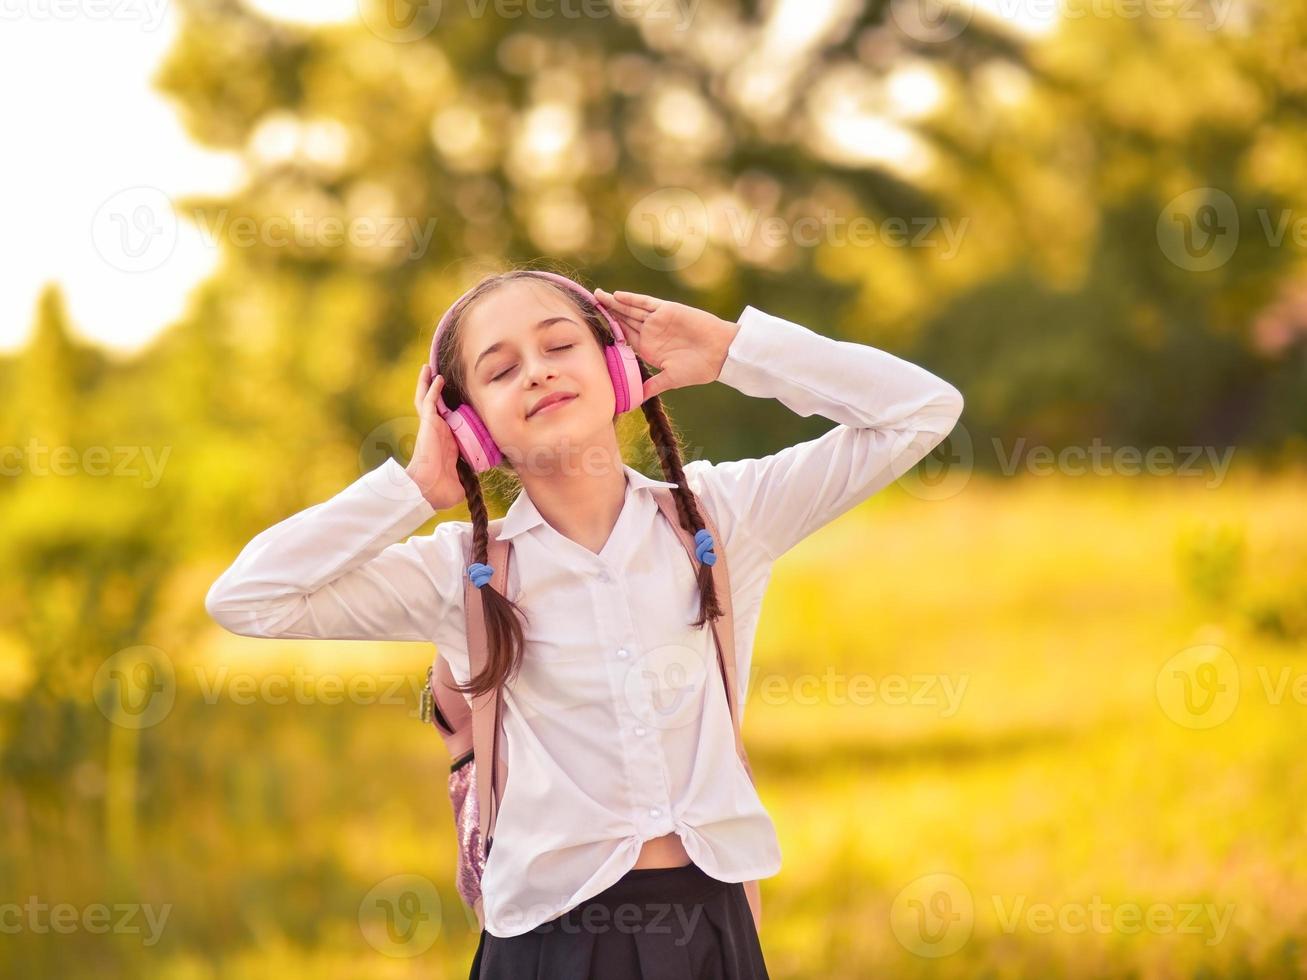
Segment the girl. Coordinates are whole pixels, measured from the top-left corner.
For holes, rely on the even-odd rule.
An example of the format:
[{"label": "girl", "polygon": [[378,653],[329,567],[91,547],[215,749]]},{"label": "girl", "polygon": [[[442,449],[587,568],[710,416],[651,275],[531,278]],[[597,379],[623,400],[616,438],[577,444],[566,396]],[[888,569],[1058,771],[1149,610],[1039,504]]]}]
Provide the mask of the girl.
[{"label": "girl", "polygon": [[[721,613],[709,566],[716,558],[699,506],[707,509],[730,567],[739,691],[747,691],[754,631],[772,564],[795,544],[902,475],[948,435],[964,406],[959,391],[930,372],[871,346],[834,340],[749,306],[735,323],[686,305],[634,293],[594,291],[551,272],[517,270],[485,278],[456,301],[442,319],[417,385],[418,437],[407,468],[392,458],[328,500],[257,535],[207,593],[206,609],[226,629],[248,636],[433,641],[465,694],[504,687],[502,733],[510,772],[481,882],[484,923],[470,978],[767,978],[757,927],[741,883],[775,875],[782,863],[775,829],[738,757],[708,621]],[[759,459],[684,462],[660,393],[714,381],[838,423],[824,435]],[[512,539],[506,596],[488,586],[488,518],[478,474],[493,467],[510,468],[522,484],[497,537]],[[643,413],[666,480],[652,480],[623,462],[614,419],[637,404]],[[464,574],[479,588],[490,642],[488,667],[473,678],[465,642]],[[699,535],[694,567],[649,490],[671,488],[682,527]],[[445,520],[426,536],[407,537],[432,516],[466,501],[472,521]]]}]

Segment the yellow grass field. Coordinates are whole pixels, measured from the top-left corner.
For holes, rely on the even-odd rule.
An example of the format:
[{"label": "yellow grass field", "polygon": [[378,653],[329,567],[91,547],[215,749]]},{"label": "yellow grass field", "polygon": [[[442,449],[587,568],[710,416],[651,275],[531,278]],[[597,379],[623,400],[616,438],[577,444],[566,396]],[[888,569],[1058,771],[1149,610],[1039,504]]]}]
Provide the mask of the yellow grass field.
[{"label": "yellow grass field", "polygon": [[[1189,479],[975,476],[954,497],[926,502],[894,486],[802,543],[777,564],[760,625],[746,711],[746,739],[762,795],[781,832],[784,869],[763,883],[763,944],[774,979],[886,977],[1292,977],[1307,974],[1307,762],[1307,666],[1300,619],[1307,588],[1307,475],[1255,476],[1235,468],[1217,489]],[[26,934],[5,939],[5,976],[93,975],[96,962],[128,962],[138,978],[465,978],[476,935],[452,883],[455,842],[445,784],[448,760],[436,733],[413,718],[412,687],[394,701],[242,698],[235,677],[376,678],[420,682],[430,646],[260,641],[231,637],[215,627],[205,647],[168,653],[177,671],[177,698],[166,723],[134,731],[107,725],[88,704],[89,729],[104,740],[105,769],[85,772],[85,797],[30,799],[27,813],[9,812],[2,856],[13,894],[83,905],[109,896],[171,908],[160,938],[148,947],[141,934]],[[402,943],[377,920],[378,896],[400,887],[435,894],[423,912],[424,941]],[[194,603],[217,570],[198,570]],[[1282,631],[1256,627],[1275,608]],[[108,850],[93,830],[106,822]],[[830,562],[845,571],[823,580]]]}]

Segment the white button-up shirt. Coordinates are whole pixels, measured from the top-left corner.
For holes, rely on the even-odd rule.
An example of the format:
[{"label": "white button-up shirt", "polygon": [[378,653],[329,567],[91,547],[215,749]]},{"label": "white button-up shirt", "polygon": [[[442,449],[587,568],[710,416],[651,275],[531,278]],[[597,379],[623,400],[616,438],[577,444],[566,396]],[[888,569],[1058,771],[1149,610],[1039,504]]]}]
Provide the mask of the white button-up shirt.
[{"label": "white button-up shirt", "polygon": [[[607,541],[597,554],[553,529],[522,491],[507,511],[500,535],[513,541],[507,591],[528,616],[523,667],[504,689],[503,734],[509,774],[482,883],[486,930],[502,938],[523,933],[603,891],[633,867],[645,840],[676,832],[691,859],[712,877],[731,882],[770,877],[782,867],[776,830],[738,757],[711,632],[690,627],[700,605],[695,570],[648,488],[675,486],[626,467],[625,502]],[[800,541],[902,475],[948,435],[964,405],[958,389],[920,367],[872,346],[830,339],[794,323],[746,306],[718,380],[750,396],[775,398],[803,417],[817,413],[839,424],[821,436],[758,459],[686,462],[684,475],[713,520],[730,567],[739,691],[747,691],[754,633],[773,562]],[[465,639],[464,580],[471,549],[471,523],[444,520],[429,535],[409,536],[436,513],[398,462],[391,458],[334,496],[258,534],[210,589],[205,604],[215,620],[233,633],[263,637],[433,641],[459,683],[471,676]]]}]

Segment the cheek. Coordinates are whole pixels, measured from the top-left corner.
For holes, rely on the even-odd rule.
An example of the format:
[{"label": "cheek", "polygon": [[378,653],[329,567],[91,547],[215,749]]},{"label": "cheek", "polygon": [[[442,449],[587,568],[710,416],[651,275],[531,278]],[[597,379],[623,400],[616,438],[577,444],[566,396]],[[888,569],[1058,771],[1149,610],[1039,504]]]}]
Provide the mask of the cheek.
[{"label": "cheek", "polygon": [[611,395],[612,391],[612,380],[605,360],[601,355],[588,358],[583,367],[584,384],[590,393],[601,395],[606,391]]},{"label": "cheek", "polygon": [[467,401],[492,434],[503,426],[504,406],[504,399],[498,385],[478,384],[468,392]]},{"label": "cheek", "polygon": [[492,430],[508,431],[523,420],[521,417],[524,410],[520,393],[512,391],[510,386],[500,383],[488,389],[483,397],[485,412],[482,418]]}]

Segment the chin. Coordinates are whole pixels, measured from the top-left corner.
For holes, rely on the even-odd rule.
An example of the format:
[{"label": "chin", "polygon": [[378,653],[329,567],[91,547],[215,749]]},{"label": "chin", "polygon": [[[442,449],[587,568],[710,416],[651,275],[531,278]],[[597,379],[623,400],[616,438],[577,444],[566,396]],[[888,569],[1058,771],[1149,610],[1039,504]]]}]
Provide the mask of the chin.
[{"label": "chin", "polygon": [[579,412],[570,417],[564,417],[568,409],[564,408],[556,420],[528,419],[523,441],[528,451],[555,457],[568,453],[579,453],[587,446],[603,443],[605,425],[611,430],[613,423],[612,418],[600,418],[587,411]]}]

